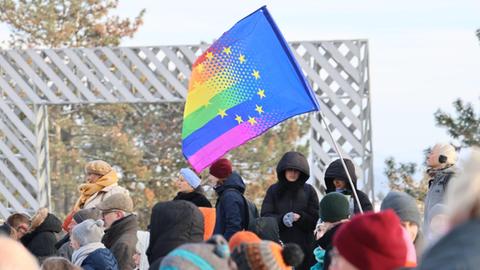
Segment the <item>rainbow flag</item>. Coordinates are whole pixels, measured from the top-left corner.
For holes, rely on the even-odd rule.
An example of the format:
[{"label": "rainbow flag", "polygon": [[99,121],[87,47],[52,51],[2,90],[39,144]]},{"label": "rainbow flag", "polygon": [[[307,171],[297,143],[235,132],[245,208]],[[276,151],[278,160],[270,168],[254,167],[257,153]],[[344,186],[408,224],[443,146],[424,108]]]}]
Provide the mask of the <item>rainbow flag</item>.
[{"label": "rainbow flag", "polygon": [[293,116],[311,111],[319,110],[319,105],[314,93],[307,82],[287,43],[267,10],[264,6],[237,23],[208,48],[193,64],[184,114],[182,134],[183,154],[196,171],[200,172],[232,149],[260,135],[277,124]]}]

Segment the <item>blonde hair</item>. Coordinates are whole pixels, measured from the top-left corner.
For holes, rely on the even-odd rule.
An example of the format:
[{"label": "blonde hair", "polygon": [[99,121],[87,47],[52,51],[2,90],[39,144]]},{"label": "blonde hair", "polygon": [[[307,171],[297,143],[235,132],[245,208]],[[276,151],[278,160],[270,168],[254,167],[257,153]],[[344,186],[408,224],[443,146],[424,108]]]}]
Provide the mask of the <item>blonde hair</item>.
[{"label": "blonde hair", "polygon": [[446,198],[447,210],[453,221],[459,216],[463,215],[470,219],[480,217],[480,148],[476,147],[473,147],[469,158],[462,163],[458,174],[456,174],[450,182],[447,189]]}]

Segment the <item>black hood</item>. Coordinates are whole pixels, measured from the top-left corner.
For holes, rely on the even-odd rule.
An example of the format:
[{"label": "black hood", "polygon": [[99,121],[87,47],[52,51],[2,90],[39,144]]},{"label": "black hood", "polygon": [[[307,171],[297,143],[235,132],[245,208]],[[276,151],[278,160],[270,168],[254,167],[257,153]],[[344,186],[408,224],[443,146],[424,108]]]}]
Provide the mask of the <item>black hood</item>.
[{"label": "black hood", "polygon": [[243,194],[245,191],[245,184],[241,176],[236,172],[232,172],[232,173],[225,181],[223,185],[214,188],[218,195],[222,195],[221,194],[224,190],[234,188],[232,189],[236,189],[239,191]]},{"label": "black hood", "polygon": [[204,226],[203,215],[195,205],[190,202],[182,200],[170,201],[157,203],[152,210],[150,225],[150,240],[148,249],[146,253],[150,264],[159,258],[166,256],[171,251],[182,244],[189,243],[199,242],[203,241],[204,231]]},{"label": "black hood", "polygon": [[[333,182],[334,179],[339,179],[345,181],[347,185],[346,186],[348,190],[352,190],[348,177],[340,159],[337,159],[330,164],[326,170],[325,173],[324,179],[327,190],[327,193],[335,191],[335,186]],[[357,190],[357,177],[355,171],[355,167],[353,163],[350,159],[343,159],[345,163],[354,185]]]},{"label": "black hood", "polygon": [[49,213],[46,218],[44,222],[37,227],[34,232],[50,232],[57,233],[61,232],[62,228],[61,229],[62,224],[60,220],[54,215]]},{"label": "black hood", "polygon": [[298,152],[291,151],[284,154],[277,166],[276,170],[278,179],[280,183],[286,183],[289,181],[285,177],[285,171],[288,169],[294,169],[300,171],[300,175],[298,180],[296,182],[303,184],[309,179],[310,174],[309,165],[307,160],[304,155]]},{"label": "black hood", "polygon": [[61,232],[62,228],[61,227],[62,223],[61,222],[55,215],[48,213],[48,214],[44,221],[37,227],[30,232],[26,234],[21,238],[21,242],[25,245],[28,245],[35,237],[41,233],[46,232],[57,233]]}]

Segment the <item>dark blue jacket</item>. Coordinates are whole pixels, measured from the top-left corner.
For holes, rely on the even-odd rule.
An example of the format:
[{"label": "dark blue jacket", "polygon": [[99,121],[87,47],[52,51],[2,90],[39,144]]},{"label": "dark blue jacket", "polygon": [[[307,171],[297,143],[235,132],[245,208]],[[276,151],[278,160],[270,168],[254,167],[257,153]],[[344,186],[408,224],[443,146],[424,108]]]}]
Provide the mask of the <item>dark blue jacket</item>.
[{"label": "dark blue jacket", "polygon": [[214,234],[222,234],[228,241],[233,234],[246,228],[246,208],[245,201],[243,197],[243,194],[245,190],[245,185],[239,173],[233,172],[225,181],[223,185],[216,187],[215,190],[218,195],[216,206],[216,222],[214,230]]},{"label": "dark blue jacket", "polygon": [[117,261],[112,253],[109,249],[105,248],[100,248],[89,254],[85,260],[82,263],[81,267],[85,270],[119,270],[118,266]]}]

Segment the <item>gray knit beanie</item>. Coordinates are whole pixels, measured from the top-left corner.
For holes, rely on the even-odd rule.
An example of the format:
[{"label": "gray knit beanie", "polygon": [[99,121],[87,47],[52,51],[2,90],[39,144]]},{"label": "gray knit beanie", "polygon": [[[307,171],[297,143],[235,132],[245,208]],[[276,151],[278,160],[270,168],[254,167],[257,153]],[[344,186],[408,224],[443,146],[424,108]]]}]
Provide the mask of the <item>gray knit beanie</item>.
[{"label": "gray knit beanie", "polygon": [[419,226],[421,225],[420,214],[418,208],[416,204],[416,200],[405,192],[395,191],[390,191],[387,195],[382,202],[381,206],[381,210],[392,209],[399,217],[403,221],[408,221],[413,222]]},{"label": "gray knit beanie", "polygon": [[103,221],[99,220],[94,221],[93,219],[87,219],[74,227],[72,231],[72,237],[78,242],[81,247],[90,243],[100,242],[104,234]]}]

